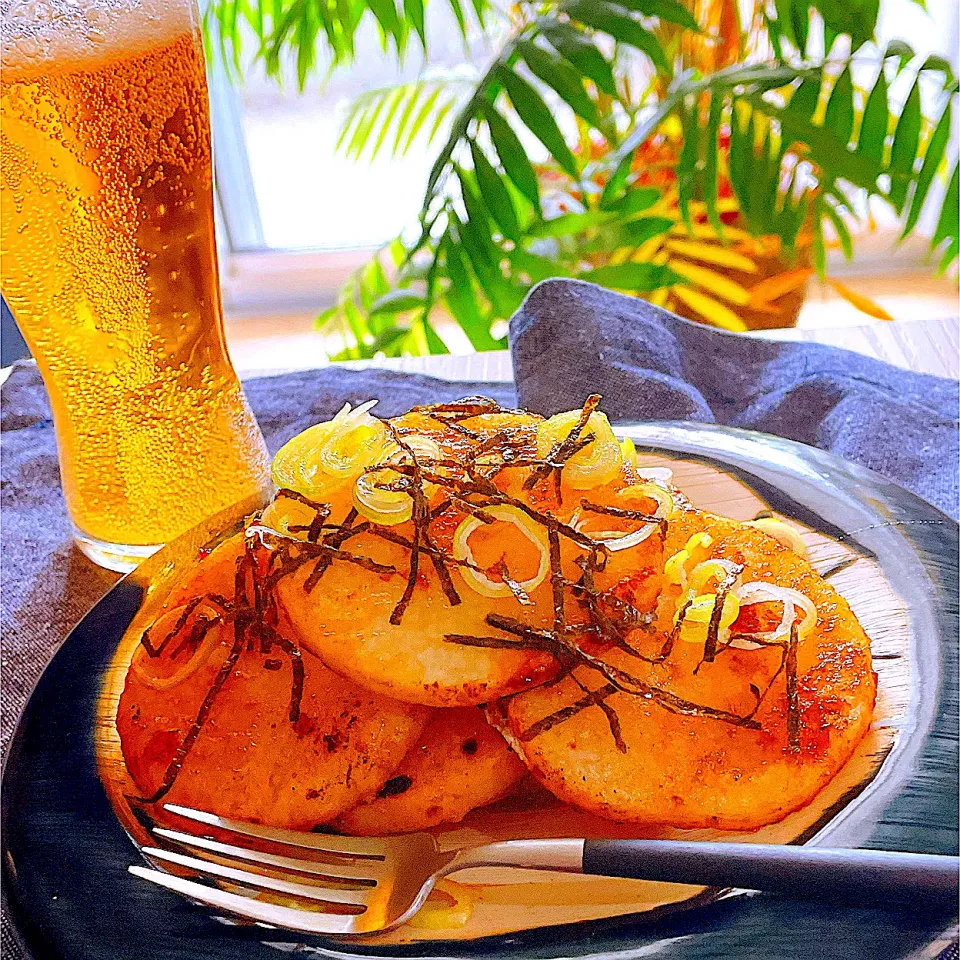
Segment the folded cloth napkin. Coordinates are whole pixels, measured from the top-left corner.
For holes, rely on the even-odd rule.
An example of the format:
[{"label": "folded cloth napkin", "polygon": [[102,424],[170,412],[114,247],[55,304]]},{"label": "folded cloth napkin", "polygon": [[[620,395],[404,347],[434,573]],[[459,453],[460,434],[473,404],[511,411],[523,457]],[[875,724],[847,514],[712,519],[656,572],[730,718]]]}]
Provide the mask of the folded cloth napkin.
[{"label": "folded cloth napkin", "polygon": [[958,383],[944,379],[906,371],[852,352],[812,343],[774,341],[731,334],[686,321],[643,301],[577,281],[551,280],[536,286],[511,322],[510,335],[519,404],[547,415],[581,405],[588,393],[602,393],[604,411],[613,419],[678,419],[723,424],[771,433],[816,446],[871,468],[913,491],[956,518],[958,513]]}]

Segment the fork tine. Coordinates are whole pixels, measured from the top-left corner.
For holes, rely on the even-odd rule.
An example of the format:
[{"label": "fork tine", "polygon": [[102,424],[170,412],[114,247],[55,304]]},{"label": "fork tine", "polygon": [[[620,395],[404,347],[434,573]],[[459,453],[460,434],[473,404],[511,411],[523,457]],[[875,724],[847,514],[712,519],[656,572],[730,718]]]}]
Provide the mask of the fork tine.
[{"label": "fork tine", "polygon": [[195,870],[200,873],[235,881],[246,885],[336,905],[366,906],[370,888],[359,890],[344,890],[320,887],[253,873],[206,860],[196,858],[157,848],[147,847],[140,851],[149,858],[162,860]]},{"label": "fork tine", "polygon": [[266,853],[250,848],[224,843],[207,838],[158,827],[152,831],[156,835],[192,847],[238,859],[261,864],[339,880],[364,882],[369,885],[383,878],[388,871],[383,861],[367,860],[361,864],[327,863]]},{"label": "fork tine", "polygon": [[201,903],[273,927],[282,927],[299,932],[323,934],[343,934],[356,932],[356,916],[320,913],[299,910],[231,893],[216,887],[211,887],[173,875],[131,864],[127,869],[130,873]]},{"label": "fork tine", "polygon": [[317,834],[270,827],[220,817],[214,814],[174,804],[165,804],[164,809],[181,817],[244,835],[268,840],[273,842],[353,857],[383,859],[387,852],[387,845],[381,840],[364,838],[342,837],[324,834]]}]

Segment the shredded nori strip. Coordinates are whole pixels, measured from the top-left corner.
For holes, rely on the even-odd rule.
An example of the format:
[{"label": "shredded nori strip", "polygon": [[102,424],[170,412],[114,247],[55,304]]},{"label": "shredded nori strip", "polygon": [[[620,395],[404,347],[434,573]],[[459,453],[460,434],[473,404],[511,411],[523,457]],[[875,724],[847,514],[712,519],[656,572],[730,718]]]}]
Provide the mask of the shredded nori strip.
[{"label": "shredded nori strip", "polygon": [[325,507],[329,508],[329,505],[320,503],[309,498],[295,490],[288,488],[281,488],[276,494],[275,499],[281,499],[285,498],[295,500],[317,511],[321,510]]},{"label": "shredded nori strip", "polygon": [[[499,614],[488,614],[485,618],[486,622],[491,626],[513,636],[523,638],[553,652],[558,659],[569,659],[569,651],[552,630],[534,627],[512,617]],[[587,624],[567,624],[564,631],[564,636],[569,637],[581,636],[585,633],[592,633],[597,632],[595,626]]]},{"label": "shredded nori strip", "polygon": [[744,569],[743,565],[736,565],[718,585],[706,635],[702,662],[711,662],[715,659],[719,637],[719,630],[726,598]]},{"label": "shredded nori strip", "polygon": [[307,539],[311,542],[317,542],[319,539],[331,512],[330,505],[324,504],[316,513],[307,530]]},{"label": "shredded nori strip", "polygon": [[292,684],[289,711],[289,720],[293,725],[299,721],[301,713],[301,706],[305,680],[305,671],[302,656],[299,647],[287,639],[274,632],[274,641],[291,658],[292,676]]},{"label": "shredded nori strip", "polygon": [[597,690],[589,693],[576,702],[549,715],[536,722],[520,734],[517,739],[522,742],[529,742],[558,724],[571,718],[586,708],[593,706],[617,692],[617,688],[613,685],[608,683]]},{"label": "shredded nori strip", "polygon": [[559,520],[550,513],[538,511],[524,502],[499,491],[488,495],[492,503],[507,505],[516,508],[551,531],[558,533],[588,550],[596,552],[606,552],[603,544],[578,531],[569,525]]},{"label": "shredded nori strip", "polygon": [[[551,469],[556,472],[561,471],[566,462],[554,459],[554,450],[543,457],[529,457],[521,459],[515,459],[511,457],[498,464],[488,464],[495,468],[495,472],[489,475],[487,479],[492,479],[496,474],[505,469],[526,468],[532,467],[536,468]],[[568,459],[587,447],[593,442],[593,436],[589,438],[580,438],[572,447],[567,458]],[[517,438],[514,443],[519,446],[524,442],[522,438]]]},{"label": "shredded nori strip", "polygon": [[786,649],[785,663],[787,708],[787,738],[789,750],[796,752],[800,750],[800,722],[797,655],[798,649],[798,631],[796,621],[790,625],[790,634]]},{"label": "shredded nori strip", "polygon": [[490,614],[485,619],[492,626],[530,638],[537,638],[556,644],[559,652],[555,655],[563,662],[570,655],[582,664],[598,672],[621,692],[650,699],[674,713],[710,718],[749,728],[760,728],[750,715],[745,716],[729,711],[688,701],[668,691],[644,682],[625,671],[588,653],[577,645],[565,631],[561,634],[551,631],[535,628],[507,617]]},{"label": "shredded nori strip", "polygon": [[423,545],[421,549],[425,548],[436,571],[444,594],[450,606],[458,606],[462,601],[447,567],[447,561],[442,552],[436,549],[425,524],[423,531]]},{"label": "shredded nori strip", "polygon": [[[501,430],[486,437],[470,451],[470,462],[475,466],[485,466],[478,463],[480,457],[493,450],[497,450],[500,454],[502,459],[512,458],[513,453],[510,449],[510,445],[517,445],[526,443],[526,437],[511,437],[507,430]],[[489,466],[499,466],[499,463],[494,463]]]},{"label": "shredded nori strip", "polygon": [[375,489],[390,492],[400,492],[409,493],[412,488],[408,480],[404,479],[400,481],[376,483],[374,485]]},{"label": "shredded nori strip", "polygon": [[554,631],[558,636],[562,636],[565,630],[565,602],[561,564],[560,544],[559,535],[556,529],[548,528],[548,536],[550,571],[554,613]]},{"label": "shredded nori strip", "polygon": [[[489,501],[481,504],[465,501],[479,519],[483,519],[480,512],[485,507],[496,505],[504,505],[514,507],[548,529],[555,529],[568,539],[588,550],[605,553],[606,549],[602,543],[593,539],[558,519],[548,512],[540,512],[525,502],[506,494],[485,478],[470,480],[437,474],[421,469],[422,479],[443,487],[447,495],[459,502],[465,495],[474,495],[484,497]],[[391,467],[399,472],[413,472],[405,469],[405,465],[397,464]],[[487,522],[494,518],[488,517]]]},{"label": "shredded nori strip", "polygon": [[668,658],[676,642],[680,635],[685,619],[693,600],[691,599],[685,602],[681,608],[674,624],[665,642],[656,658],[659,662]]},{"label": "shredded nori strip", "polygon": [[325,544],[316,544],[321,547],[326,555],[334,559],[340,560],[354,564],[375,573],[383,575],[391,575],[398,572],[396,567],[390,564],[383,564],[364,556],[350,553]]},{"label": "shredded nori strip", "polygon": [[[628,628],[636,627],[648,631],[654,630],[654,612],[642,613],[633,605],[617,596],[611,591],[597,591],[596,596],[597,600],[616,609],[620,616],[619,625]],[[564,586],[584,602],[588,591],[582,580],[578,581],[564,580]]]},{"label": "shredded nori strip", "polygon": [[528,606],[532,605],[532,601],[519,582],[511,578],[508,567],[502,557],[493,568],[493,572],[497,573],[501,577],[502,581],[508,588],[521,605]]},{"label": "shredded nori strip", "polygon": [[432,521],[436,519],[452,508],[453,504],[452,500],[448,498],[435,507],[431,508],[429,520]]},{"label": "shredded nori strip", "polygon": [[434,416],[434,419],[438,419],[446,428],[471,439],[477,439],[481,434],[467,427],[454,418],[448,419],[444,419]]},{"label": "shredded nori strip", "polygon": [[[526,415],[525,411],[503,407],[495,401],[489,398],[481,396],[466,397],[455,402],[416,406],[412,408],[411,412],[424,413],[446,424],[448,420],[468,419],[485,414],[502,413],[517,415]],[[438,414],[451,416],[437,417]]]},{"label": "shredded nori strip", "polygon": [[[152,804],[163,798],[172,787],[186,759],[196,742],[217,697],[232,673],[246,644],[246,634],[252,619],[238,611],[234,623],[234,643],[209,688],[194,720],[168,766],[158,789],[150,797],[140,798],[143,802]],[[237,602],[239,608],[241,597],[247,598],[246,577],[253,560],[252,553],[248,550],[238,559],[235,579]]]},{"label": "shredded nori strip", "polygon": [[787,645],[781,642],[770,644],[781,647],[781,658],[777,669],[771,677],[763,691],[758,696],[755,704],[749,715],[751,718],[755,716],[778,678],[784,671],[786,665],[787,653]]},{"label": "shredded nori strip", "polygon": [[[254,650],[255,640],[259,637],[261,652],[268,653],[275,643],[290,657],[292,669],[291,697],[289,715],[290,723],[296,723],[299,718],[305,678],[302,656],[298,646],[278,633],[270,621],[276,622],[278,614],[274,597],[267,578],[262,578],[257,551],[267,548],[262,535],[270,530],[255,525],[247,529],[244,552],[237,560],[234,579],[234,600],[231,604],[218,594],[203,595],[190,601],[193,609],[203,602],[220,606],[223,612],[214,618],[201,618],[194,624],[189,637],[178,646],[178,651],[187,644],[198,644],[213,625],[232,619],[234,634],[233,644],[206,693],[196,716],[166,769],[158,789],[151,796],[138,798],[141,802],[153,804],[163,798],[174,785],[186,759],[193,748],[221,691],[232,673],[245,649]],[[267,573],[276,565],[278,555],[271,552],[268,558]],[[263,668],[271,671],[279,661],[265,660]]]},{"label": "shredded nori strip", "polygon": [[584,511],[621,518],[642,521],[648,523],[660,523],[662,518],[644,513],[639,511],[596,504],[590,502],[585,499],[581,499],[580,506]]},{"label": "shredded nori strip", "polygon": [[429,506],[423,490],[423,476],[417,456],[409,445],[403,441],[395,427],[388,423],[387,425],[397,445],[410,457],[412,470],[412,484],[411,495],[413,500],[412,519],[414,527],[413,542],[411,548],[407,583],[401,596],[390,616],[389,621],[392,625],[399,625],[412,598],[419,572],[419,558],[426,528],[429,521]]},{"label": "shredded nori strip", "polygon": [[630,645],[620,631],[619,626],[602,608],[601,595],[595,585],[593,577],[593,570],[589,563],[581,563],[581,568],[583,572],[581,580],[582,592],[582,601],[593,618],[596,624],[601,639],[611,644],[630,656],[646,660],[650,660]]},{"label": "shredded nori strip", "polygon": [[206,694],[197,715],[184,739],[178,748],[165,773],[162,781],[156,792],[149,797],[141,798],[145,803],[155,803],[164,797],[172,787],[189,753],[193,747],[206,721],[214,702],[234,669],[245,645],[245,629],[237,624],[234,643],[231,650]]},{"label": "shredded nori strip", "polygon": [[201,617],[196,619],[187,635],[173,650],[170,655],[171,659],[175,659],[185,650],[189,648],[192,656],[196,652],[211,629],[222,622],[222,617],[217,616],[212,618]]},{"label": "shredded nori strip", "polygon": [[745,634],[734,634],[729,637],[727,643],[721,648],[722,650],[739,649],[732,646],[732,641],[737,640],[743,640],[748,641],[762,647],[784,647],[783,641],[777,640],[769,640],[754,634],[743,633]]},{"label": "shredded nori strip", "polygon": [[[414,542],[402,534],[398,533],[389,527],[373,526],[370,531],[372,535],[404,547],[411,550]],[[467,562],[444,556],[434,545],[428,546],[421,545],[420,551],[428,555],[437,555],[443,558],[446,562],[456,566],[467,566],[477,570],[481,569]]]},{"label": "shredded nori strip", "polygon": [[462,511],[475,517],[485,524],[490,524],[496,522],[496,518],[484,511],[483,507],[474,504],[465,497],[453,492],[448,491],[448,494],[456,507]]},{"label": "shredded nori strip", "polygon": [[480,396],[472,396],[453,402],[414,406],[410,411],[414,413],[423,413],[433,416],[439,414],[449,414],[460,415],[465,419],[488,413],[502,412],[500,405],[492,399]]},{"label": "shredded nori strip", "polygon": [[554,643],[534,638],[527,638],[509,639],[504,637],[488,636],[478,636],[459,634],[445,634],[443,640],[447,642],[467,646],[490,649],[539,650],[553,654],[555,650]]},{"label": "shredded nori strip", "polygon": [[317,502],[294,490],[288,488],[284,488],[278,491],[275,499],[287,498],[297,501],[313,509],[316,513],[310,524],[306,526],[300,525],[291,526],[290,531],[307,531],[307,540],[314,542],[318,540],[322,530],[327,527],[326,521],[329,519],[331,508],[329,504]]},{"label": "shredded nori strip", "polygon": [[583,406],[579,419],[570,432],[560,443],[556,444],[547,459],[547,463],[537,467],[524,482],[523,487],[526,490],[532,489],[539,481],[554,471],[560,472],[564,464],[574,453],[574,448],[589,420],[599,403],[601,398],[598,394],[593,394],[587,398]]},{"label": "shredded nori strip", "polygon": [[[288,546],[288,558],[294,561],[299,560],[305,563],[312,559],[319,557],[321,561],[329,561],[324,567],[324,573],[332,559],[348,562],[378,574],[391,575],[398,572],[396,567],[390,564],[381,563],[363,555],[351,553],[331,544],[329,536],[321,542],[312,543],[291,538],[281,542]],[[273,531],[267,531],[270,534],[282,539],[282,534],[278,535]],[[357,528],[351,531],[351,535],[362,532]],[[309,576],[313,577],[317,570],[313,570]],[[294,551],[301,556],[296,556]]]},{"label": "shredded nori strip", "polygon": [[151,635],[156,623],[152,624],[145,630],[140,639],[140,643],[146,651],[149,657],[154,658],[160,656],[170,641],[183,630],[192,613],[207,599],[203,595],[193,598],[182,608],[181,612],[174,625],[157,647],[152,644]]},{"label": "shredded nori strip", "polygon": [[415,532],[414,546],[411,551],[409,568],[407,581],[400,599],[391,614],[389,620],[392,625],[399,625],[410,602],[415,588],[419,570],[420,545],[417,541],[417,533]]},{"label": "shredded nori strip", "polygon": [[[358,515],[355,509],[351,508],[339,530],[327,534],[322,542],[332,547],[340,547],[353,533],[352,527]],[[304,583],[305,592],[310,593],[316,586],[332,562],[333,558],[330,554],[320,559],[317,564]]]},{"label": "shredded nori strip", "polygon": [[[601,709],[605,715],[617,750],[624,755],[629,751],[622,734],[622,729],[619,717],[615,710],[606,702],[606,695],[596,701],[595,705]],[[571,674],[571,678],[583,692],[588,693],[592,692],[577,678],[576,674]]]},{"label": "shredded nori strip", "polygon": [[[312,522],[305,524],[289,524],[286,530],[290,533],[306,533],[310,531]],[[327,531],[337,531],[341,528],[339,524],[331,523],[323,523],[320,528],[320,532]]]}]

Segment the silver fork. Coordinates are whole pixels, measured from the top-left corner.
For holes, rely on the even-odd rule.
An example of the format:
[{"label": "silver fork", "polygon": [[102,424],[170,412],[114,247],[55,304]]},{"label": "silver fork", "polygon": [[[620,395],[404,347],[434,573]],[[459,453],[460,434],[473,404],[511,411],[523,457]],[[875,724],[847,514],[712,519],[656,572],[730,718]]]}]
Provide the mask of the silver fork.
[{"label": "silver fork", "polygon": [[189,869],[204,877],[296,900],[301,908],[248,896],[158,870],[132,864],[129,872],[218,910],[262,924],[303,933],[335,935],[363,935],[389,930],[403,924],[420,909],[438,879],[463,869],[486,866],[515,867],[708,886],[752,889],[836,902],[903,904],[915,909],[952,910],[957,902],[960,858],[927,854],[751,844],[646,840],[514,840],[442,852],[431,834],[421,833],[385,838],[359,838],[297,832],[231,820],[205,812],[167,803],[166,811],[226,833],[281,847],[283,854],[161,827],[152,833],[192,853],[153,847],[141,849],[148,859]]}]

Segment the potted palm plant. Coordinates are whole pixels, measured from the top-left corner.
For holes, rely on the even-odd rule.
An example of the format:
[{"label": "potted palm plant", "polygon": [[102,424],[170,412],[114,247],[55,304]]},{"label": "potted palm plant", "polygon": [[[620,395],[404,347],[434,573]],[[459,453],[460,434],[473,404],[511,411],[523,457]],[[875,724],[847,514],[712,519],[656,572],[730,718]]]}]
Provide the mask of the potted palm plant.
[{"label": "potted palm plant", "polygon": [[[435,76],[361,95],[346,115],[339,146],[357,159],[388,149],[403,153],[420,137],[437,146],[416,230],[388,244],[348,281],[318,323],[344,335],[339,359],[447,351],[442,324],[456,322],[477,351],[505,346],[505,322],[534,283],[549,277],[578,277],[649,299],[685,316],[732,331],[794,323],[810,276],[826,276],[826,250],[834,244],[852,258],[858,221],[870,217],[872,203],[887,204],[900,219],[902,238],[914,232],[925,208],[934,225],[929,245],[938,270],[949,270],[960,257],[958,167],[948,148],[959,85],[949,63],[938,56],[920,60],[903,42],[880,47],[875,38],[878,3],[828,0],[757,0],[743,22],[738,0],[550,0],[513,5],[498,51],[473,82]],[[426,51],[423,0],[281,0],[250,6],[246,0],[214,0],[207,13],[227,57],[239,62],[240,21],[255,31],[268,72],[279,74],[283,54],[293,52],[302,84],[313,69],[318,43],[327,43],[336,64],[350,61],[355,30],[365,15],[376,19],[386,48],[401,59],[415,38]],[[866,312],[885,318],[880,308],[832,280],[838,292]],[[494,14],[488,0],[473,0],[469,15],[482,25]],[[469,17],[460,0],[448,0],[465,36]],[[549,159],[535,163],[527,146],[534,143]]]}]

